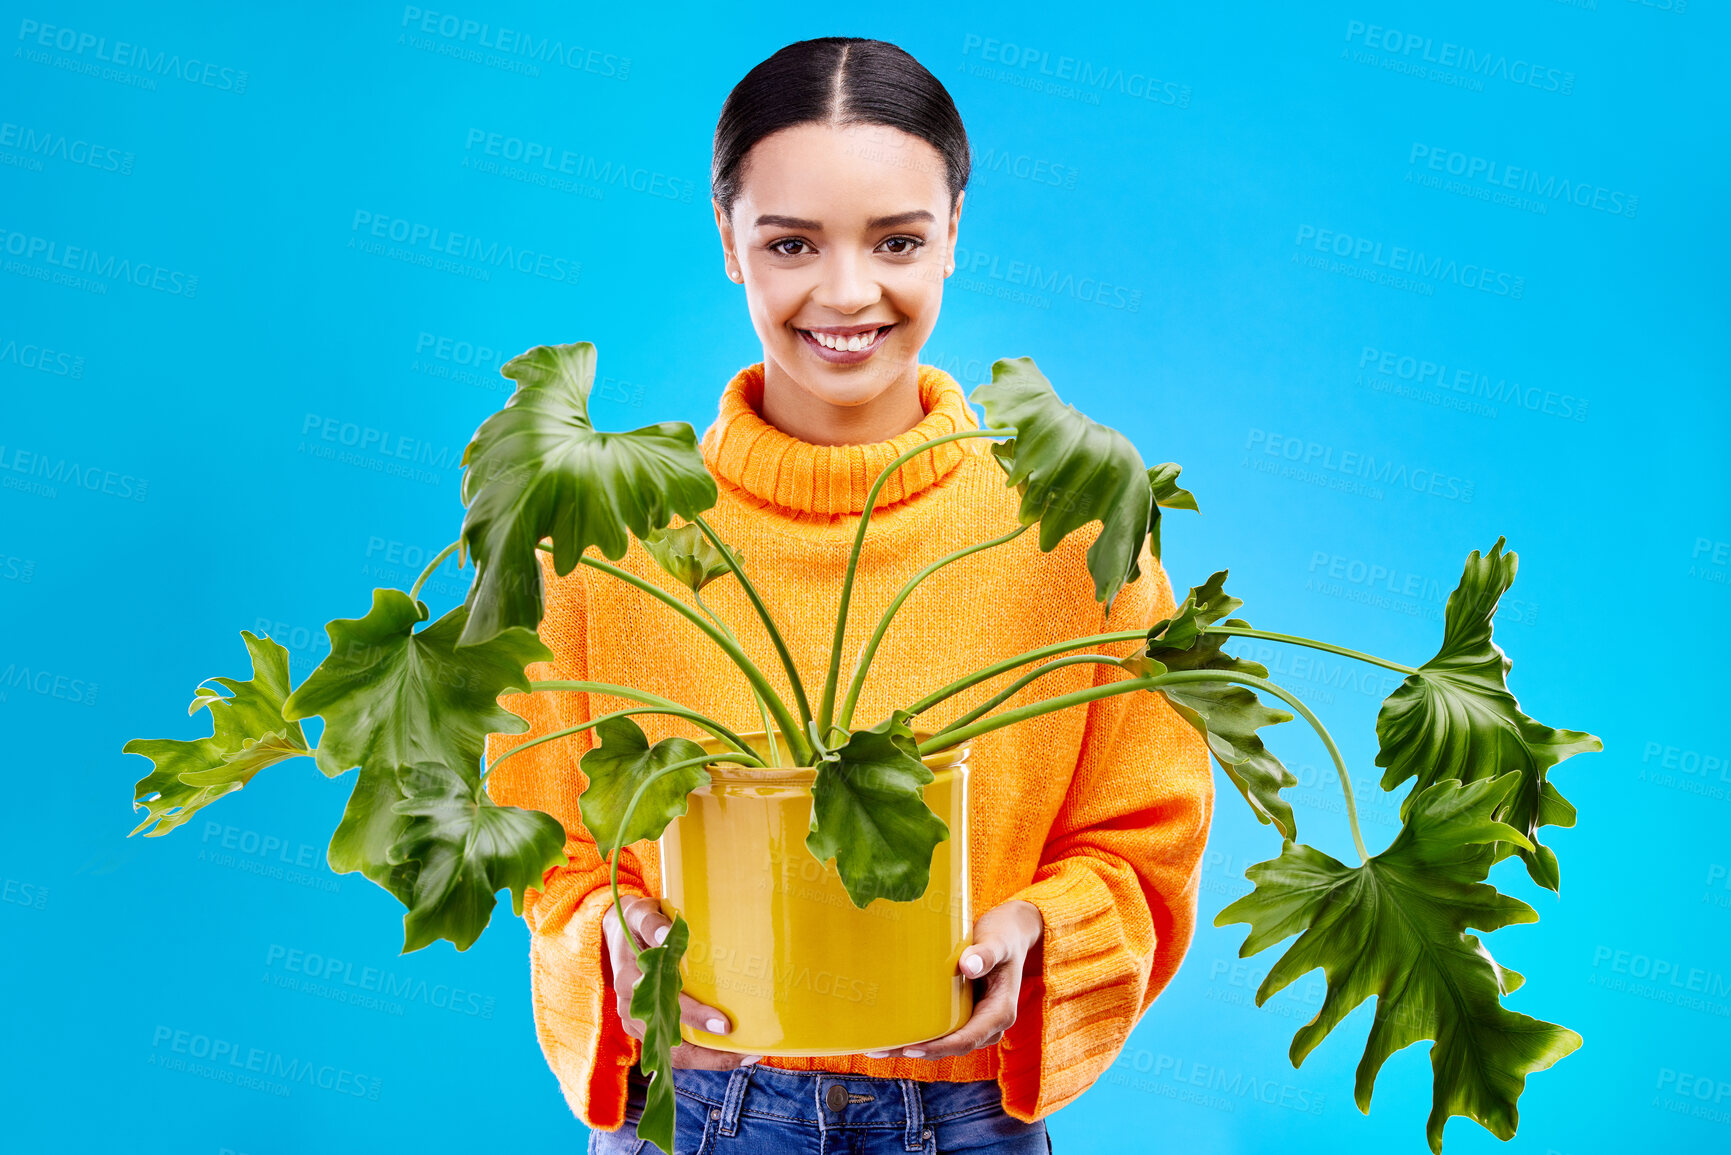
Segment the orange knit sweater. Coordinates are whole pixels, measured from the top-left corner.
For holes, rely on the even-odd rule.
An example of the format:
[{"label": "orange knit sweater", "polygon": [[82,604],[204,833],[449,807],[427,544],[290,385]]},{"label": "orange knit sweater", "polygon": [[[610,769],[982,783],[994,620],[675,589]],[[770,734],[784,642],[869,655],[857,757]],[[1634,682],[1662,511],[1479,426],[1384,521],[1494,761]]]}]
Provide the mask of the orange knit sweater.
[{"label": "orange knit sweater", "polygon": [[[975,916],[1013,897],[1031,901],[1044,915],[1044,939],[1029,956],[1016,1019],[999,1044],[956,1057],[871,1059],[860,1055],[762,1059],[764,1066],[931,1080],[997,1080],[1010,1115],[1031,1122],[1073,1101],[1112,1063],[1141,1015],[1172,978],[1193,937],[1199,868],[1214,800],[1204,743],[1157,694],[1134,691],[1045,715],[973,738],[968,823],[970,892]],[[741,369],[728,384],[700,449],[719,486],[719,503],[703,516],[739,553],[786,640],[815,707],[822,685],[848,553],[869,486],[881,469],[908,447],[978,423],[958,382],[931,365],[918,368],[924,419],[888,443],[818,446],[798,440],[761,419],[762,363]],[[879,648],[854,715],[860,727],[998,659],[1090,633],[1148,627],[1175,607],[1167,576],[1143,546],[1142,576],[1117,594],[1108,617],[1095,599],[1083,556],[1099,531],[1097,521],[1041,554],[1036,529],[935,571],[902,606]],[[487,781],[494,801],[548,811],[566,826],[570,864],[547,871],[544,889],[526,892],[533,1008],[540,1043],[574,1113],[590,1126],[611,1131],[623,1123],[628,1071],[642,1048],[619,1022],[611,976],[602,966],[601,916],[610,902],[607,867],[580,821],[581,755],[594,744],[593,730],[542,745],[504,762]],[[529,666],[530,678],[602,681],[660,694],[740,731],[762,726],[746,680],[689,622],[636,588],[583,564],[560,578],[542,554],[548,609],[539,631],[557,660]],[[841,664],[844,676],[888,603],[908,578],[934,559],[1015,528],[1018,498],[981,437],[946,443],[904,464],[880,492],[859,563]],[[547,692],[499,699],[531,724],[526,734],[488,737],[488,760],[523,741],[635,703],[599,693]],[[720,578],[703,595],[787,702],[793,698],[770,640],[735,580]],[[1001,709],[1128,676],[1108,665],[1078,663],[1034,681]],[[619,871],[622,892],[660,897],[659,847],[647,839],[624,849]],[[934,730],[996,693],[1026,666],[955,694],[912,724]],[[691,601],[634,539],[620,566]],[[681,718],[634,714],[650,740],[705,733]],[[1135,645],[1096,648],[1122,657]]]}]

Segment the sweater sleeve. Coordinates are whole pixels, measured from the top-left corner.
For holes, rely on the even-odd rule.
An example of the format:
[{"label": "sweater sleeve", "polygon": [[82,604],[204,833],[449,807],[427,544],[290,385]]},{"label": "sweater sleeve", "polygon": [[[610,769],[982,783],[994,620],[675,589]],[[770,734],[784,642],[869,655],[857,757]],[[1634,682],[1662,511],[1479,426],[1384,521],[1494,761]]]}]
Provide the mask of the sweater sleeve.
[{"label": "sweater sleeve", "polygon": [[[542,889],[526,889],[523,915],[530,931],[530,973],[536,1030],[543,1052],[573,1112],[590,1127],[613,1131],[624,1122],[628,1071],[640,1054],[641,1042],[624,1030],[617,1012],[611,970],[606,964],[601,918],[612,902],[609,865],[581,821],[578,800],[588,781],[577,763],[593,743],[593,729],[538,745],[504,761],[487,778],[488,795],[498,804],[537,809],[553,815],[565,827],[568,864],[547,870]],[[540,554],[547,609],[538,633],[555,655],[553,661],[530,664],[526,671],[531,680],[585,680],[587,676],[587,622],[582,568],[558,578],[545,551]],[[588,692],[545,691],[501,696],[500,703],[530,723],[524,734],[491,733],[486,740],[487,762],[529,740],[591,719]],[[643,855],[657,852],[654,841],[640,841],[623,849],[618,869],[621,894],[647,895],[641,864]]]},{"label": "sweater sleeve", "polygon": [[[1042,940],[1028,957],[1015,1021],[1001,1039],[999,1080],[1007,1113],[1027,1123],[1046,1116],[1077,1098],[1111,1065],[1143,1013],[1172,978],[1192,939],[1196,917],[1200,863],[1212,815],[1213,785],[1205,744],[1158,693],[1133,691],[1091,701],[1068,793],[1053,822],[1031,883],[1008,897],[1033,902],[1045,920]],[[1139,580],[1120,589],[1101,632],[1145,628],[1173,612],[1174,600],[1167,576],[1144,542]],[[1129,676],[1116,666],[1097,665],[1093,683],[1100,685]],[[1098,648],[1116,656],[1128,655],[1138,643],[1131,641]]]}]

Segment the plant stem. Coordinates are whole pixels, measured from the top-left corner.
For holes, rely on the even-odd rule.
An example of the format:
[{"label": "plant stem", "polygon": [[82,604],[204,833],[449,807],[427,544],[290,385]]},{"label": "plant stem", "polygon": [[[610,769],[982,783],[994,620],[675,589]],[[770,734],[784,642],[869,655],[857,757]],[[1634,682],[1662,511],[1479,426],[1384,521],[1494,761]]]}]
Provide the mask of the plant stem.
[{"label": "plant stem", "polygon": [[610,883],[615,911],[626,940],[632,947],[635,956],[641,967],[641,959],[647,948],[638,948],[625,918],[618,883],[618,864],[625,834],[634,810],[646,788],[661,776],[686,766],[717,760],[718,756],[714,754],[707,754],[700,757],[682,760],[656,770],[646,777],[636,788],[628,802],[615,838],[611,856]]},{"label": "plant stem", "polygon": [[583,564],[612,575],[663,602],[691,621],[717,644],[734,662],[752,685],[769,705],[777,723],[787,735],[797,763],[802,764],[809,755],[798,725],[760,670],[745,654],[739,645],[706,620],[693,608],[659,587],[619,567],[585,553],[579,560]]},{"label": "plant stem", "polygon": [[1263,690],[1292,706],[1315,730],[1331,757],[1342,785],[1346,812],[1355,846],[1363,862],[1368,862],[1369,855],[1360,830],[1350,774],[1332,737],[1317,717],[1302,701],[1285,689],[1263,678],[1237,672],[1212,670],[1170,672],[1157,678],[1157,684],[1180,684],[1212,681],[1240,684]]},{"label": "plant stem", "polygon": [[1207,633],[1254,638],[1294,644],[1329,652],[1411,675],[1417,672],[1413,667],[1342,647],[1297,636],[1242,627],[1212,625],[1203,627],[1203,632]]},{"label": "plant stem", "polygon": [[901,454],[882,470],[869,489],[857,527],[841,593],[819,718],[820,730],[826,734],[833,720],[835,698],[843,643],[852,588],[867,528],[877,495],[886,482],[904,462],[943,443],[974,437],[1004,438],[1014,435],[1014,429],[971,429],[959,431],[932,439]]},{"label": "plant stem", "polygon": [[1037,523],[1030,522],[996,538],[963,548],[933,562],[909,579],[883,613],[870,639],[857,660],[849,681],[847,693],[840,712],[839,725],[845,730],[850,726],[857,701],[863,687],[865,676],[875,653],[894,616],[903,602],[929,574],[950,563],[978,551],[1010,541]]},{"label": "plant stem", "polygon": [[1009,658],[1003,659],[935,691],[908,707],[908,712],[916,716],[930,709],[937,704],[979,682],[987,680],[1007,671],[1051,655],[1085,647],[1130,640],[1145,640],[1148,630],[1142,629],[1120,631],[1091,635],[1048,645]]},{"label": "plant stem", "polygon": [[580,733],[612,718],[644,713],[659,713],[682,717],[710,731],[718,737],[733,744],[739,752],[755,757],[749,747],[733,732],[697,713],[686,709],[655,706],[641,706],[613,711],[580,724],[555,731],[519,744],[495,758],[482,772],[483,780],[501,763],[508,758],[540,744],[562,737]]},{"label": "plant stem", "polygon": [[1262,689],[1293,706],[1318,733],[1333,761],[1342,785],[1347,816],[1355,844],[1363,862],[1370,858],[1360,831],[1350,777],[1338,748],[1322,723],[1304,703],[1282,688],[1262,678],[1229,671],[1200,670],[1131,677],[1103,685],[1072,692],[1019,707],[942,732],[919,744],[917,748],[921,757],[954,746],[979,735],[1047,713],[1122,693],[1143,689],[1158,690],[1160,686],[1209,681],[1236,683]]},{"label": "plant stem", "polygon": [[1089,687],[1011,709],[1001,714],[980,719],[948,732],[941,738],[935,735],[918,745],[918,752],[922,757],[954,746],[985,733],[1054,711],[1135,690],[1154,688],[1159,680],[1155,675],[1131,677],[1107,684]]},{"label": "plant stem", "polygon": [[736,734],[728,728],[669,699],[644,691],[609,683],[581,680],[535,680],[530,682],[528,691],[506,690],[503,694],[548,691],[580,691],[602,693],[663,708],[663,712],[689,715],[691,720],[737,746],[750,757],[756,757]]},{"label": "plant stem", "polygon": [[700,515],[691,520],[724,557],[759,616],[776,650],[790,684],[802,725],[812,718],[809,702],[802,682],[788,646],[756,588],[747,576],[742,564],[732,550]]},{"label": "plant stem", "polygon": [[432,559],[419,576],[409,591],[411,602],[415,601],[422,586],[441,563],[460,547],[461,541],[460,537],[459,540],[450,544]]},{"label": "plant stem", "polygon": [[[780,766],[780,755],[774,727],[771,722],[768,709],[760,696],[753,687],[752,694],[765,729],[766,741],[770,764]],[[703,600],[699,591],[694,588],[693,595],[696,604],[738,645],[738,638],[721,617],[714,612]],[[739,749],[749,752],[749,748],[741,745]]]},{"label": "plant stem", "polygon": [[1119,659],[1103,654],[1082,654],[1055,659],[1023,675],[997,694],[973,709],[959,717],[932,736],[937,738],[972,722],[1011,697],[1022,687],[1047,673],[1071,665],[1089,663],[1110,665],[1122,667]]}]

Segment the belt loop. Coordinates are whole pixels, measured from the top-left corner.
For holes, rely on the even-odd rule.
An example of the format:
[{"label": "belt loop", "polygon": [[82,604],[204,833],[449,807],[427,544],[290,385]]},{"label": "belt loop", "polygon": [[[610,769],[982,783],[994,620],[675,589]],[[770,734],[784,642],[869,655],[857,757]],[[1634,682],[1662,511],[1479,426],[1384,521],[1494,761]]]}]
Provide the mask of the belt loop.
[{"label": "belt loop", "polygon": [[727,1085],[720,1120],[719,1134],[730,1137],[736,1133],[739,1118],[747,1085],[756,1064],[742,1064],[733,1069]]},{"label": "belt loop", "polygon": [[907,1121],[904,1140],[906,1150],[916,1152],[923,1150],[925,1124],[923,1116],[923,1104],[921,1092],[916,1081],[908,1078],[901,1078],[897,1080],[902,1092]]}]

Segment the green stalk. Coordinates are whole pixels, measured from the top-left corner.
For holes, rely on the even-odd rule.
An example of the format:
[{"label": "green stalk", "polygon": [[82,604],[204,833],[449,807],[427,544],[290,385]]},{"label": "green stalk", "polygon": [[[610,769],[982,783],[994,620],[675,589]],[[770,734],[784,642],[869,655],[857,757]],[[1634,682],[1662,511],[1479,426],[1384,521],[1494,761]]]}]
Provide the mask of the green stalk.
[{"label": "green stalk", "polygon": [[1265,679],[1232,671],[1198,670],[1129,677],[1115,682],[1072,692],[1020,707],[937,734],[917,746],[920,757],[949,748],[979,735],[1058,710],[1139,689],[1157,690],[1160,686],[1209,681],[1235,683],[1262,689],[1292,706],[1316,731],[1329,753],[1342,783],[1347,815],[1355,845],[1363,862],[1370,858],[1359,827],[1349,773],[1332,737],[1312,711],[1291,693]]},{"label": "green stalk", "polygon": [[839,605],[819,718],[820,731],[827,733],[833,721],[835,700],[843,642],[852,588],[865,535],[878,493],[887,481],[904,462],[943,443],[974,437],[1004,438],[1014,435],[1014,429],[971,429],[940,436],[904,452],[885,467],[874,481],[866,497],[850,554]]},{"label": "green stalk", "polygon": [[1082,654],[1055,659],[1023,675],[997,694],[956,719],[933,735],[935,739],[974,721],[1014,695],[1019,689],[1047,673],[1071,665],[1089,663],[1121,666],[1121,659],[1102,654]]},{"label": "green stalk", "polygon": [[903,602],[929,574],[950,563],[978,551],[1010,541],[1037,523],[1030,522],[996,538],[963,548],[931,563],[909,579],[881,616],[872,636],[858,658],[849,679],[848,690],[840,713],[839,726],[845,730],[850,727],[857,700],[863,687],[865,676],[875,653],[894,616]]},{"label": "green stalk", "polygon": [[[641,958],[646,948],[638,948],[626,922],[618,882],[618,863],[625,833],[635,808],[647,787],[661,776],[689,765],[718,760],[718,754],[706,754],[700,757],[681,760],[653,772],[637,786],[627,804],[613,844],[611,857],[610,882],[614,908],[625,937],[641,967]],[[754,761],[758,761],[754,755],[748,755]]]},{"label": "green stalk", "polygon": [[548,691],[580,691],[602,693],[663,708],[663,712],[689,715],[691,720],[737,746],[743,752],[755,758],[747,744],[729,729],[669,699],[644,691],[609,683],[580,680],[535,680],[530,682],[528,691],[506,690],[502,694]]},{"label": "green stalk", "polygon": [[789,681],[802,724],[812,717],[807,695],[788,646],[756,588],[746,575],[744,568],[732,550],[700,515],[691,520],[723,556],[759,616],[775,648]]},{"label": "green stalk", "polygon": [[519,744],[494,759],[483,771],[483,780],[501,763],[508,758],[545,742],[582,732],[612,718],[645,713],[667,714],[684,718],[708,730],[713,734],[733,744],[738,752],[755,757],[747,744],[730,730],[695,712],[685,709],[654,706],[641,706],[617,710],[594,718],[584,723],[554,731]]},{"label": "green stalk", "polygon": [[761,671],[736,643],[707,621],[692,607],[655,585],[619,567],[585,553],[579,560],[584,564],[614,576],[663,602],[691,621],[717,644],[733,661],[769,705],[777,723],[788,737],[797,762],[803,764],[809,753],[804,747],[804,740],[799,727]]},{"label": "green stalk", "polygon": [[1297,636],[1241,627],[1212,625],[1203,627],[1205,633],[1253,638],[1294,644],[1332,653],[1408,674],[1416,673],[1415,668],[1354,650]]},{"label": "green stalk", "polygon": [[1161,684],[1177,684],[1212,681],[1240,684],[1263,690],[1292,706],[1315,730],[1331,757],[1342,785],[1346,812],[1355,846],[1363,862],[1367,862],[1370,856],[1360,831],[1350,774],[1332,737],[1314,713],[1298,698],[1283,688],[1263,678],[1229,671],[1201,670],[1168,673],[1156,680]]},{"label": "green stalk", "polygon": [[[769,759],[771,765],[781,765],[780,755],[774,727],[771,723],[767,707],[754,687],[752,691],[754,700],[764,726]],[[738,645],[739,639],[720,616],[713,611],[702,599],[699,590],[693,589],[693,596],[696,604]],[[749,752],[749,747],[740,744],[739,749]]]},{"label": "green stalk", "polygon": [[1051,655],[1088,646],[1131,640],[1146,641],[1147,629],[1140,629],[1097,634],[1051,644],[996,662],[935,691],[913,704],[907,711],[916,716],[931,709],[935,705],[979,682],[987,680],[1007,671]]},{"label": "green stalk", "polygon": [[446,547],[436,556],[431,560],[414,583],[409,592],[411,602],[415,601],[422,586],[441,563],[455,551],[461,545],[461,538]]}]

